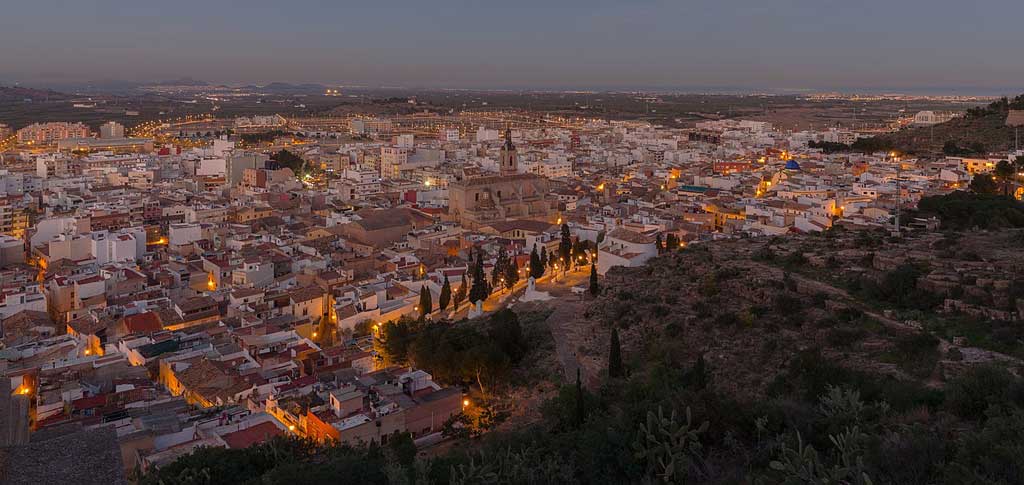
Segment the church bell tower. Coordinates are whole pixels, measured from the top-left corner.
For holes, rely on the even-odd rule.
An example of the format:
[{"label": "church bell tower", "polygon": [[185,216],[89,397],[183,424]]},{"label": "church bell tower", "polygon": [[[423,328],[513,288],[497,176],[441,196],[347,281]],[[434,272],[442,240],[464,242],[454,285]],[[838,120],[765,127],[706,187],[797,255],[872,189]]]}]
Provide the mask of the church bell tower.
[{"label": "church bell tower", "polygon": [[516,149],[512,142],[512,136],[510,128],[506,128],[505,133],[505,142],[501,149],[500,156],[500,174],[502,177],[518,174],[518,162]]}]

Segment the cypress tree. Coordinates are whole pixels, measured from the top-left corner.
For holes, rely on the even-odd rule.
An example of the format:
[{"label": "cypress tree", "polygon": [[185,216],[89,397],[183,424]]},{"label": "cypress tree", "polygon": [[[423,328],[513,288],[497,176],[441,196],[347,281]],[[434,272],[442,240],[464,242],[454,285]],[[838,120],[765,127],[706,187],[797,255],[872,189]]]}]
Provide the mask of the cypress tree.
[{"label": "cypress tree", "polygon": [[568,224],[563,224],[561,228],[561,240],[559,246],[559,256],[567,270],[572,254],[572,240]]},{"label": "cypress tree", "polygon": [[423,318],[428,314],[432,312],[432,297],[429,290],[425,284],[421,288],[419,306],[420,317]]},{"label": "cypress tree", "polygon": [[451,286],[447,275],[445,275],[443,285],[440,293],[438,302],[440,311],[446,310],[451,299],[452,293]]},{"label": "cypress tree", "polygon": [[506,267],[508,260],[507,254],[504,248],[500,248],[492,271],[491,280],[491,287],[499,287],[501,280],[505,275]]},{"label": "cypress tree", "polygon": [[583,425],[585,421],[585,406],[582,386],[581,381],[581,372],[579,368],[577,368],[576,385],[576,413],[577,428]]},{"label": "cypress tree", "polygon": [[453,301],[454,309],[458,309],[459,306],[466,297],[467,295],[465,277],[458,288],[455,292],[452,297]]},{"label": "cypress tree", "polygon": [[708,371],[706,367],[704,356],[702,353],[696,361],[691,371],[692,376],[691,381],[695,389],[702,390],[708,386],[710,380]]},{"label": "cypress tree", "polygon": [[678,246],[678,242],[677,238],[674,234],[670,233],[666,236],[665,245],[665,252],[669,252],[675,250]]},{"label": "cypress tree", "polygon": [[508,289],[512,289],[519,279],[519,268],[515,257],[511,257],[505,265],[504,277],[505,281],[505,287]]},{"label": "cypress tree", "polygon": [[664,253],[664,247],[662,237],[660,233],[656,235],[656,245],[658,253],[660,254]]},{"label": "cypress tree", "polygon": [[529,272],[531,277],[535,278],[539,278],[543,275],[544,269],[543,264],[541,258],[538,254],[537,249],[535,244],[530,255]]},{"label": "cypress tree", "polygon": [[611,335],[610,345],[608,375],[612,378],[618,378],[624,376],[619,336],[616,328],[613,328]]},{"label": "cypress tree", "polygon": [[592,264],[591,269],[589,285],[589,291],[591,295],[595,296],[599,295],[601,290],[599,284],[598,279],[598,275],[596,269],[596,264]]},{"label": "cypress tree", "polygon": [[470,302],[474,304],[478,301],[485,300],[489,294],[485,275],[484,274],[482,252],[480,252],[477,257],[477,261],[474,267],[472,278],[472,284],[470,288],[468,296]]}]

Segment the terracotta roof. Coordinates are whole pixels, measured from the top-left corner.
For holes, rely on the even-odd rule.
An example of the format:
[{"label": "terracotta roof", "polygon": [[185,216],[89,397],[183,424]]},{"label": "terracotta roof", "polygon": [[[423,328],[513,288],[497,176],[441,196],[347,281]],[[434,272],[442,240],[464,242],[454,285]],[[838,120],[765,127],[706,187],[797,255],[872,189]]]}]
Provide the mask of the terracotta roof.
[{"label": "terracotta roof", "polygon": [[363,219],[353,222],[367,231],[371,231],[403,226],[410,226],[417,227],[433,221],[432,217],[414,210],[406,208],[393,208],[395,209],[372,210],[362,210],[355,213]]},{"label": "terracotta roof", "polygon": [[608,237],[613,238],[632,243],[641,244],[651,244],[655,242],[655,239],[649,236],[636,232],[625,229],[619,228],[609,233]]},{"label": "terracotta roof", "polygon": [[90,316],[86,316],[70,321],[67,325],[73,329],[77,333],[83,335],[94,335],[101,330],[105,329],[106,325],[103,321],[94,318]]},{"label": "terracotta roof", "polygon": [[215,307],[217,303],[214,299],[208,296],[197,296],[177,303],[178,308],[183,312],[186,312],[212,306]]},{"label": "terracotta roof", "polygon": [[229,448],[234,449],[246,448],[266,441],[283,433],[283,431],[271,422],[264,422],[251,427],[222,435],[221,437],[225,442]]},{"label": "terracotta roof", "polygon": [[152,333],[162,330],[162,324],[158,315],[153,312],[145,312],[124,317],[124,323],[129,333]]},{"label": "terracotta roof", "polygon": [[521,230],[533,232],[544,232],[556,226],[548,222],[525,219],[518,219],[516,220],[500,221],[487,225],[500,233],[516,230]]},{"label": "terracotta roof", "polygon": [[313,300],[324,296],[324,291],[322,288],[315,286],[308,287],[299,289],[292,291],[289,295],[292,301],[299,302],[303,302]]}]

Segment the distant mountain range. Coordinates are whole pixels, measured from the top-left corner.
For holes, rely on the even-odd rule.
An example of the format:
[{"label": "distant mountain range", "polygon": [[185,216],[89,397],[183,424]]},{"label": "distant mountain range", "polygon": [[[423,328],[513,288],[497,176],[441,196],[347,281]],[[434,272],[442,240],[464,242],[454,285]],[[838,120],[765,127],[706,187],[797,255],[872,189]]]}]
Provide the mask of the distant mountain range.
[{"label": "distant mountain range", "polygon": [[242,88],[270,94],[312,94],[323,93],[327,86],[312,83],[300,84],[292,84],[280,82],[274,82],[263,86],[251,85],[245,86]]},{"label": "distant mountain range", "polygon": [[209,86],[212,84],[201,80],[197,80],[190,77],[184,77],[174,80],[160,81],[155,83],[143,84],[146,85],[169,86],[192,86],[196,87]]},{"label": "distant mountain range", "polygon": [[16,86],[0,86],[0,102],[19,102],[27,99],[36,100],[55,100],[66,99],[70,97],[69,95],[59,92],[47,89],[40,89]]},{"label": "distant mountain range", "polygon": [[[212,87],[229,87],[222,84],[217,84],[188,77],[152,82],[143,82],[120,80],[98,80],[74,83],[48,84],[41,84],[40,87],[57,91],[70,92],[81,94],[95,93],[100,94],[116,94],[127,95],[138,94],[144,87]],[[296,84],[281,82],[273,82],[263,85],[252,84],[241,86],[241,89],[268,94],[289,95],[323,93],[327,87],[321,84],[309,83]]]}]

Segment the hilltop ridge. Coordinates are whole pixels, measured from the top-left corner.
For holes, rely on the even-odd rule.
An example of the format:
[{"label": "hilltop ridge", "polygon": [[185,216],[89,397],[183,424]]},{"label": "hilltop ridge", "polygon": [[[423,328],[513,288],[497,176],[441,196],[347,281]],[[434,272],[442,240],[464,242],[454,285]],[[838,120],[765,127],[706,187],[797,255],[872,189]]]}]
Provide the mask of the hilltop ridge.
[{"label": "hilltop ridge", "polygon": [[1006,124],[1010,110],[1024,110],[1024,94],[1011,99],[1003,98],[984,107],[969,109],[965,115],[931,127],[912,127],[890,134],[880,135],[871,139],[874,146],[885,149],[893,149],[906,153],[921,155],[968,155],[983,156],[988,152],[998,152],[1012,149],[1014,145],[1014,129]]}]

